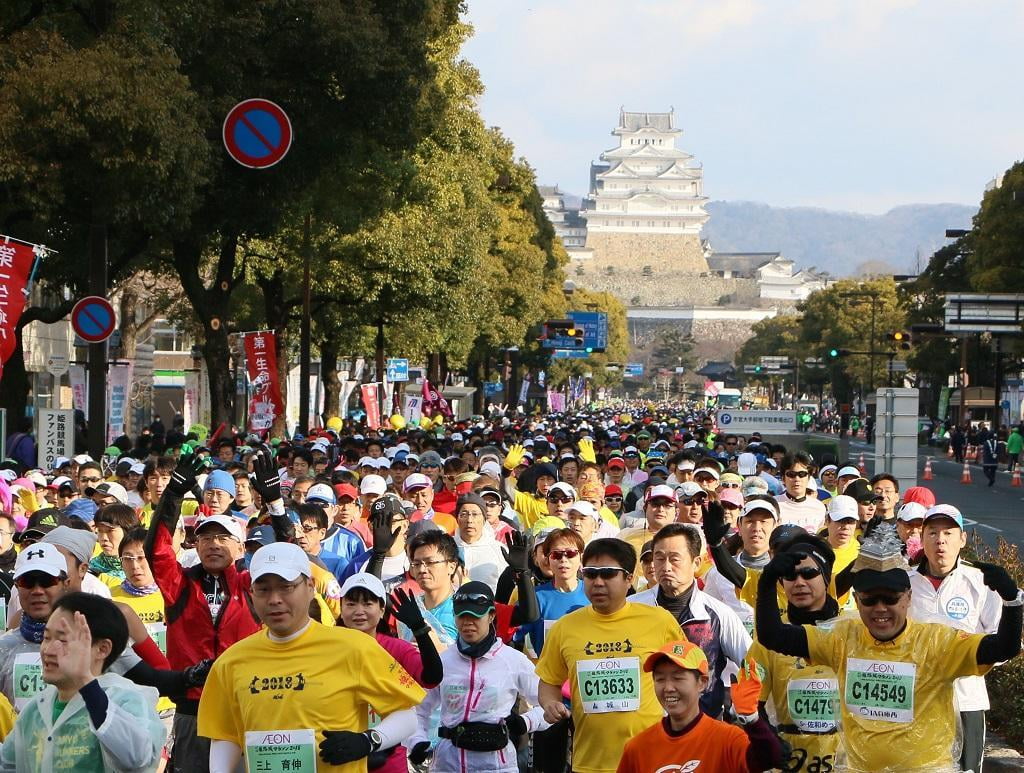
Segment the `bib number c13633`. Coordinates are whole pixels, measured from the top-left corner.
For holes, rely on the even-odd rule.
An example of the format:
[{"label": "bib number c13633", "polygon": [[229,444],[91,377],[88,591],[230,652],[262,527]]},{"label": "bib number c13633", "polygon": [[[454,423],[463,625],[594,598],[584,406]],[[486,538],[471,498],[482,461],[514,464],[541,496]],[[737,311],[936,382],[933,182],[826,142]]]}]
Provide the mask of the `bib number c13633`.
[{"label": "bib number c13633", "polygon": [[590,659],[577,661],[577,680],[579,694],[585,713],[625,712],[638,710],[640,705],[640,664],[638,656],[622,658]]}]

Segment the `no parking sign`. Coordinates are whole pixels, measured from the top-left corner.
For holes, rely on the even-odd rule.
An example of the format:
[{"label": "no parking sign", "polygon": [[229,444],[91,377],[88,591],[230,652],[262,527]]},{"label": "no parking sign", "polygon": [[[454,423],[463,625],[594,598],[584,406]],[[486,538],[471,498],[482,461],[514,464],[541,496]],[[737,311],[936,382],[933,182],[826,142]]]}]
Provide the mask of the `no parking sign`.
[{"label": "no parking sign", "polygon": [[242,101],[232,108],[225,119],[222,130],[224,144],[231,157],[240,164],[249,168],[259,169],[270,167],[282,160],[290,148],[292,140],[292,127],[287,114],[275,103],[265,99],[254,98]]}]

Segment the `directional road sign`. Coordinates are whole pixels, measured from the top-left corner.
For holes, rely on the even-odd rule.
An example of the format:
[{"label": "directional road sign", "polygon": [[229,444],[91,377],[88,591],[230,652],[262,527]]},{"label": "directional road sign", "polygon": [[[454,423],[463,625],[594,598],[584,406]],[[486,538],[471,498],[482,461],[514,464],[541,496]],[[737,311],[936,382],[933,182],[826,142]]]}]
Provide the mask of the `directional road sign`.
[{"label": "directional road sign", "polygon": [[116,317],[113,307],[107,299],[97,296],[88,296],[78,301],[73,308],[71,314],[71,322],[74,332],[87,343],[100,343],[107,340],[114,331],[116,324]]},{"label": "directional road sign", "polygon": [[258,98],[245,100],[234,106],[229,112],[223,124],[223,141],[228,152],[235,161],[249,168],[260,169],[270,167],[282,160],[292,144],[292,128],[289,118],[280,106],[268,100]]},{"label": "directional road sign", "polygon": [[409,360],[405,358],[389,358],[386,362],[386,371],[387,379],[392,382],[409,381]]}]

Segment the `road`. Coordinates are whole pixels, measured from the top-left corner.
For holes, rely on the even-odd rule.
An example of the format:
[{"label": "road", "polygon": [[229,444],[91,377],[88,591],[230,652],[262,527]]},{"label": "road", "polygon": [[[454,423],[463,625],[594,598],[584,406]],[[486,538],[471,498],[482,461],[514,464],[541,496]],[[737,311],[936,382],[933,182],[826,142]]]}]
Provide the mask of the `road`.
[{"label": "road", "polygon": [[[1014,545],[1024,545],[1024,487],[1012,487],[1010,474],[1000,467],[995,485],[990,488],[979,464],[970,464],[971,484],[960,484],[963,467],[946,457],[938,448],[920,447],[919,452],[918,483],[934,491],[938,502],[955,505],[964,516],[968,531],[973,529],[989,545],[995,547],[998,538],[1002,537]],[[873,469],[873,446],[853,440],[850,444],[851,458],[856,459],[863,452],[868,470]],[[925,462],[930,456],[932,460],[933,481],[922,480]]]}]

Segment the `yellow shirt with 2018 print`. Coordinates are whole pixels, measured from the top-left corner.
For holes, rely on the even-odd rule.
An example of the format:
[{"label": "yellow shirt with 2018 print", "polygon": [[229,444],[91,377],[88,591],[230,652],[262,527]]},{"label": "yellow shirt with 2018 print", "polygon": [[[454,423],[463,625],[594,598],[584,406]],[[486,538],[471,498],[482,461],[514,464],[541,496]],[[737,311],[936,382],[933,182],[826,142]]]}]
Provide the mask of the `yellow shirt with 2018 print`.
[{"label": "yellow shirt with 2018 print", "polygon": [[958,724],[955,707],[953,682],[957,677],[985,674],[991,667],[976,664],[976,656],[983,634],[969,634],[941,624],[909,621],[901,634],[887,643],[875,640],[859,619],[842,619],[829,631],[805,624],[811,663],[832,667],[838,677],[843,740],[850,770],[883,773],[955,770],[952,750]]},{"label": "yellow shirt with 2018 print", "polygon": [[621,610],[609,615],[602,615],[588,605],[559,618],[545,635],[544,647],[536,668],[539,678],[548,684],[562,685],[567,679],[570,683],[574,726],[572,769],[581,773],[603,773],[616,770],[626,741],[659,720],[663,713],[654,693],[652,677],[642,669],[648,655],[670,642],[686,639],[674,617],[662,608],[627,602]]},{"label": "yellow shirt with 2018 print", "polygon": [[[382,716],[418,705],[426,693],[372,637],[346,628],[330,627],[311,621],[307,630],[289,642],[273,642],[265,630],[237,642],[217,658],[204,688],[198,715],[198,734],[211,739],[232,741],[245,750],[247,745],[246,733],[258,731],[269,736],[285,736],[298,731],[314,731],[314,750],[323,739],[322,730],[366,731],[370,704]],[[365,771],[365,759],[336,767],[317,760],[317,771]]]}]

